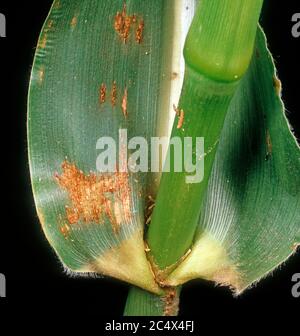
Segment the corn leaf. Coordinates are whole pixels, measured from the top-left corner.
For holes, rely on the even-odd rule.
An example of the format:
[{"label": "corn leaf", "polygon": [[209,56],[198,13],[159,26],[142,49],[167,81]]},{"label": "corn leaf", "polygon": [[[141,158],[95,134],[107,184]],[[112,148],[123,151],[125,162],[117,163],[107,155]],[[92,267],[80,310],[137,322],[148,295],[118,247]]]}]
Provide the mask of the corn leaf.
[{"label": "corn leaf", "polygon": [[206,199],[201,211],[197,233],[191,253],[181,265],[169,276],[168,284],[177,285],[190,279],[199,277],[217,282],[223,285],[229,285],[238,294],[273,270],[295,252],[300,240],[300,154],[299,147],[290,129],[284,113],[284,108],[281,98],[281,85],[276,73],[272,57],[266,46],[266,39],[260,28],[257,35],[256,47],[251,65],[232,101],[225,121],[208,188]]},{"label": "corn leaf", "polygon": [[[189,11],[193,6],[193,1],[178,2],[157,0],[151,1],[122,0],[114,1],[83,0],[63,1],[56,0],[53,5],[40,35],[31,78],[29,97],[28,128],[29,158],[33,189],[38,215],[47,238],[67,270],[80,274],[93,273],[108,275],[129,282],[153,292],[161,292],[153,278],[145,252],[143,238],[146,206],[150,196],[154,197],[156,176],[144,174],[133,174],[121,172],[99,174],[96,170],[97,151],[96,145],[99,137],[110,136],[120,145],[119,129],[126,129],[128,139],[138,135],[148,140],[157,133],[165,134],[169,126],[169,108],[172,104],[171,93],[180,90],[180,66],[184,27],[174,21],[190,21]],[[113,157],[113,150],[109,149],[107,155]]]},{"label": "corn leaf", "polygon": [[[67,270],[79,274],[101,274],[111,276],[134,285],[130,291],[125,310],[125,315],[177,315],[181,284],[195,278],[201,278],[232,287],[237,294],[266,275],[293,254],[300,239],[300,204],[299,147],[289,128],[280,96],[281,87],[263,33],[258,31],[255,49],[250,67],[244,76],[252,51],[253,43],[239,31],[242,38],[241,50],[248,49],[226,67],[227,55],[232,56],[233,48],[225,43],[212,43],[214,36],[223,33],[214,24],[210,33],[196,43],[188,43],[186,77],[195,81],[185,81],[180,102],[185,109],[194,106],[193,114],[186,116],[184,128],[174,124],[172,134],[179,135],[205,136],[211,149],[205,159],[208,170],[203,185],[186,188],[190,191],[185,194],[184,173],[176,180],[171,173],[159,187],[160,175],[151,173],[128,173],[119,166],[113,173],[98,173],[96,167],[99,151],[104,149],[110,166],[117,166],[125,154],[122,144],[123,138],[142,137],[149,143],[152,136],[164,136],[170,134],[175,114],[172,106],[177,103],[183,78],[182,46],[197,0],[108,1],[86,0],[55,0],[39,38],[31,79],[28,103],[28,136],[30,169],[37,212],[47,238]],[[205,1],[206,10],[216,8],[215,16],[199,14],[191,36],[197,40],[197,30],[204,22],[208,27],[212,18],[230,9],[220,0],[213,2]],[[229,88],[227,98],[220,101],[215,115],[212,104],[197,115],[198,102],[204,102],[200,94],[213,87],[219,96]],[[255,15],[249,14],[250,30],[246,32],[253,37],[262,1],[253,3],[234,1],[236,10],[253,6]],[[121,156],[110,162],[116,153],[113,146],[105,148],[98,138],[111,136],[121,148]],[[158,187],[162,196],[158,197],[147,238],[150,246],[144,245],[145,223],[150,221],[148,210],[152,208]],[[211,68],[215,63],[214,47],[225,60],[220,68]],[[194,75],[198,71],[204,77],[202,90]],[[235,11],[231,17],[237,25],[240,21]],[[199,52],[196,47],[198,42],[205,47]],[[175,196],[176,186],[180,185],[180,191]],[[223,56],[219,49],[226,48]],[[211,103],[208,95],[204,101]]]},{"label": "corn leaf", "polygon": [[[284,107],[281,97],[281,85],[277,75],[272,57],[267,47],[266,38],[259,27],[256,41],[256,45],[251,64],[230,105],[220,139],[204,203],[202,207],[197,231],[191,251],[184,261],[173,271],[165,281],[165,285],[178,286],[192,279],[200,278],[212,281],[220,285],[230,286],[236,295],[240,294],[247,288],[256,283],[281,264],[295,252],[300,241],[300,176],[300,158],[299,147],[291,131],[284,112]],[[140,290],[133,287],[129,293],[124,315],[176,315],[178,311],[178,303]]]}]

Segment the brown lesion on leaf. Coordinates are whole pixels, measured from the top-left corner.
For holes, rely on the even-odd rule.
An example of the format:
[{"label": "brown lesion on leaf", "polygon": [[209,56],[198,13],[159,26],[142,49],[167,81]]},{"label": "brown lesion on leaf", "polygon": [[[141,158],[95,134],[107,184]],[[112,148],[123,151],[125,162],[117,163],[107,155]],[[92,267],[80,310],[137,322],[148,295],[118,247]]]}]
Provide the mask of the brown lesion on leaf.
[{"label": "brown lesion on leaf", "polygon": [[112,86],[111,93],[111,103],[112,107],[115,107],[116,106],[117,96],[117,86],[116,81],[114,81]]},{"label": "brown lesion on leaf", "polygon": [[118,12],[117,13],[114,20],[114,28],[117,33],[121,36],[124,34],[122,34],[123,30],[124,22],[122,13]]},{"label": "brown lesion on leaf", "polygon": [[120,34],[121,30],[122,32],[123,26],[123,18],[122,13],[118,12],[117,13],[115,16],[114,21],[114,27],[115,31],[119,33]]},{"label": "brown lesion on leaf", "polygon": [[266,154],[266,158],[264,159],[268,160],[269,160],[269,159],[272,155],[272,146],[273,148],[271,138],[269,130],[266,130],[266,147],[267,151]]},{"label": "brown lesion on leaf", "polygon": [[51,18],[47,23],[45,28],[44,30],[45,34],[46,34],[51,31],[54,27],[54,22]]},{"label": "brown lesion on leaf", "polygon": [[[112,85],[110,89],[110,102],[112,107],[120,106],[122,111],[123,116],[126,118],[128,117],[128,88],[126,87],[125,86],[123,94],[122,96],[122,100],[121,97],[118,101],[118,89],[116,81],[113,81]],[[99,89],[99,101],[100,105],[104,104],[106,102],[107,98],[107,87],[105,83],[102,83]]]},{"label": "brown lesion on leaf", "polygon": [[61,233],[64,237],[64,238],[68,238],[69,235],[71,230],[69,225],[67,224],[65,224],[61,226],[60,227],[59,229]]},{"label": "brown lesion on leaf", "polygon": [[50,30],[52,29],[54,25],[54,21],[53,20],[49,20],[47,24],[47,29]]},{"label": "brown lesion on leaf", "polygon": [[127,41],[130,33],[130,29],[132,21],[132,17],[127,15],[127,10],[126,3],[124,3],[122,12],[117,12],[116,16],[115,14],[114,24],[114,28],[125,44]]},{"label": "brown lesion on leaf", "polygon": [[75,224],[79,221],[80,217],[80,214],[77,208],[71,207],[67,206],[65,206],[66,213],[68,221],[71,224]]},{"label": "brown lesion on leaf", "polygon": [[45,49],[47,44],[47,34],[45,33],[41,38],[38,43],[38,48],[41,49]]},{"label": "brown lesion on leaf", "polygon": [[175,113],[178,118],[177,129],[181,129],[183,125],[184,121],[184,115],[185,117],[184,110],[182,109],[180,109],[173,104],[173,108]]},{"label": "brown lesion on leaf", "polygon": [[121,105],[123,114],[126,119],[128,115],[127,107],[128,91],[128,90],[125,86],[124,93],[122,99],[122,103]]},{"label": "brown lesion on leaf", "polygon": [[124,43],[126,43],[129,37],[132,20],[132,18],[130,16],[126,16],[124,20],[124,27],[122,35]]},{"label": "brown lesion on leaf", "polygon": [[275,89],[277,95],[280,96],[281,96],[282,89],[282,85],[280,80],[279,80],[277,76],[273,76],[273,85]]},{"label": "brown lesion on leaf", "polygon": [[183,125],[184,121],[184,112],[181,108],[180,112],[177,126],[177,129],[181,129]]},{"label": "brown lesion on leaf", "polygon": [[141,19],[139,23],[137,28],[136,26],[138,22],[138,18],[136,14],[130,15],[127,14],[127,7],[125,2],[124,1],[122,12],[118,11],[114,18],[114,29],[124,43],[125,45],[128,41],[131,33],[135,28],[136,32],[136,41],[137,43],[141,43],[142,41],[144,25],[144,21]]},{"label": "brown lesion on leaf", "polygon": [[67,222],[66,218],[62,218],[64,217],[60,214],[58,215],[57,226],[58,230],[65,239],[69,239],[69,237],[71,233],[71,226],[69,222]]},{"label": "brown lesion on leaf", "polygon": [[48,33],[52,30],[54,26],[54,22],[53,20],[49,20],[47,23],[42,36],[39,40],[38,43],[38,48],[43,49],[45,49],[47,45],[48,39]]},{"label": "brown lesion on leaf", "polygon": [[122,222],[126,222],[130,221],[131,215],[131,209],[130,188],[128,178],[128,173],[122,173],[118,172],[107,174],[96,175],[95,173],[85,174],[73,164],[65,160],[62,165],[62,174],[55,174],[55,178],[60,187],[65,190],[68,194],[70,202],[66,207],[66,217],[69,225],[77,224],[80,221],[84,223],[95,223],[104,224],[106,218],[108,218],[112,226],[114,232],[117,233]]},{"label": "brown lesion on leaf", "polygon": [[107,89],[105,84],[103,83],[102,83],[99,90],[99,100],[100,104],[104,104],[106,100],[106,91]]},{"label": "brown lesion on leaf", "polygon": [[77,16],[74,16],[72,19],[70,24],[72,29],[74,29],[76,27],[78,20]]},{"label": "brown lesion on leaf", "polygon": [[291,248],[294,252],[298,252],[297,251],[300,246],[300,243],[294,243]]},{"label": "brown lesion on leaf", "polygon": [[136,34],[135,38],[137,43],[140,44],[141,44],[143,40],[144,25],[144,21],[142,18],[139,22],[138,26],[136,30]]}]

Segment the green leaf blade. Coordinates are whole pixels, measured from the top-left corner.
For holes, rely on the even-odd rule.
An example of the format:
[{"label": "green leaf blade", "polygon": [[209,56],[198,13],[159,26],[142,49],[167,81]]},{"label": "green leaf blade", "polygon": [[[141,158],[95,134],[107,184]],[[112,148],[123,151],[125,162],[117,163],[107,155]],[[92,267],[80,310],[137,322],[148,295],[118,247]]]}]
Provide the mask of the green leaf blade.
[{"label": "green leaf blade", "polygon": [[[147,3],[140,1],[126,1],[126,16],[135,17],[136,23],[131,22],[131,27],[127,42],[116,30],[116,15],[124,11],[124,1],[76,1],[55,1],[41,33],[37,49],[30,83],[28,125],[29,158],[33,190],[37,209],[44,232],[65,266],[73,271],[81,273],[94,272],[113,276],[159,293],[158,287],[155,283],[144,250],[143,233],[144,211],[148,190],[146,173],[136,176],[128,175],[129,195],[129,208],[127,212],[132,214],[128,220],[124,210],[128,205],[116,201],[122,219],[119,224],[119,230],[116,235],[110,215],[106,213],[101,224],[92,220],[84,220],[82,215],[76,223],[68,223],[67,207],[72,208],[71,193],[60,185],[57,180],[67,173],[63,168],[64,163],[70,173],[74,164],[77,173],[73,175],[82,181],[91,180],[96,170],[97,149],[96,144],[100,137],[109,136],[119,141],[119,129],[127,129],[128,138],[135,136],[142,136],[148,140],[156,131],[156,122],[158,106],[163,92],[167,95],[169,91],[161,85],[161,60],[165,50],[161,46],[162,34],[169,30],[162,19],[167,9],[164,2],[154,1]],[[105,102],[101,102],[101,91],[102,83],[106,88]],[[137,41],[137,30],[142,26],[141,41]],[[108,195],[115,200],[122,190],[121,184],[117,195]],[[102,259],[110,259],[112,265],[105,263]],[[112,215],[117,216],[115,208]],[[126,105],[124,102],[126,91]],[[115,253],[109,254],[112,249]]]},{"label": "green leaf blade", "polygon": [[[253,57],[252,63],[233,100],[226,118],[207,193],[206,199],[199,222],[198,233],[195,239],[194,250],[184,263],[170,277],[170,283],[181,283],[198,276],[232,286],[235,291],[239,293],[266,275],[293,254],[298,241],[300,226],[300,215],[299,211],[300,199],[300,180],[299,176],[300,166],[300,159],[299,147],[289,128],[280,96],[279,85],[271,55],[267,49],[264,34],[259,30],[257,38],[256,50]],[[213,255],[214,270],[205,270],[205,252],[205,237],[217,244],[218,248],[214,248],[214,254],[219,247],[223,253]],[[192,265],[199,269],[192,271]]]}]

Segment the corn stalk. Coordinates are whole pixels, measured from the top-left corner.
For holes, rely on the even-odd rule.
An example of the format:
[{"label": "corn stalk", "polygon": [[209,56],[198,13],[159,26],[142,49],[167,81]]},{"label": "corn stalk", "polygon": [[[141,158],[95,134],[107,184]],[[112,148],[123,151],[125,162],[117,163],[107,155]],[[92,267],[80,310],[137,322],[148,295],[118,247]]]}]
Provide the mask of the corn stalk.
[{"label": "corn stalk", "polygon": [[[201,1],[195,13],[196,2],[192,0],[114,1],[57,1],[53,5],[40,35],[32,72],[29,95],[28,130],[29,159],[34,197],[39,218],[47,238],[67,270],[79,274],[99,274],[114,277],[132,285],[125,308],[125,315],[177,315],[181,285],[192,279],[201,278],[231,287],[237,295],[270,272],[292,254],[300,240],[299,215],[299,148],[288,126],[280,96],[280,84],[263,34],[257,24],[263,0]],[[181,139],[204,137],[204,153],[200,155],[193,146],[189,148],[194,162],[205,167],[204,175],[196,182],[188,171],[178,172],[174,169],[175,155],[169,147],[171,172],[165,173],[131,173],[120,167],[112,172],[96,172],[99,151],[106,156],[110,168],[117,166],[127,154],[123,138],[142,136],[148,144],[154,136],[169,136]],[[105,148],[99,138],[108,136],[115,141],[120,152],[116,160],[112,160],[116,150],[113,146]],[[183,43],[194,12],[195,16],[187,37],[184,50],[185,68],[182,55]]]}]

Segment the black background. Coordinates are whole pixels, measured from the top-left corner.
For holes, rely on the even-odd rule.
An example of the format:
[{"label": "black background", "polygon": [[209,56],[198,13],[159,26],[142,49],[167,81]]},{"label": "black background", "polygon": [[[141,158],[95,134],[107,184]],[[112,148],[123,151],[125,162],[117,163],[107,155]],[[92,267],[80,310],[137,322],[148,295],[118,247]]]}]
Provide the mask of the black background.
[{"label": "black background", "polygon": [[[87,279],[67,277],[41,231],[35,210],[30,184],[27,159],[26,144],[26,99],[32,61],[38,36],[51,4],[51,0],[35,1],[26,1],[26,7],[19,2],[8,1],[1,1],[0,12],[6,15],[7,23],[7,38],[0,38],[0,81],[1,89],[0,93],[1,127],[0,131],[1,185],[0,254],[0,273],[5,273],[7,280],[7,299],[0,299],[0,303],[15,314],[19,311],[23,314],[29,313],[46,312],[47,308],[55,306],[55,311],[63,311],[62,319],[70,313],[73,317],[83,314],[90,316],[118,316],[122,315],[128,289],[127,285],[111,279]],[[254,312],[260,307],[291,310],[300,303],[300,299],[293,298],[291,294],[291,278],[293,274],[300,271],[300,252],[279,269],[239,298],[233,298],[229,290],[222,288],[216,288],[210,283],[198,280],[187,284],[183,289],[180,306],[182,316],[194,315],[200,317],[206,311],[213,313],[235,310],[245,313]],[[291,34],[292,23],[291,18],[293,14],[300,11],[300,4],[296,7],[296,1],[275,1],[269,0],[265,2],[262,23],[268,38],[270,48],[275,58],[280,77],[284,86],[283,97],[288,111],[288,116],[298,138],[300,134],[299,111],[299,85],[300,75],[299,52],[300,39],[293,38]],[[32,307],[29,311],[27,305]]]}]

